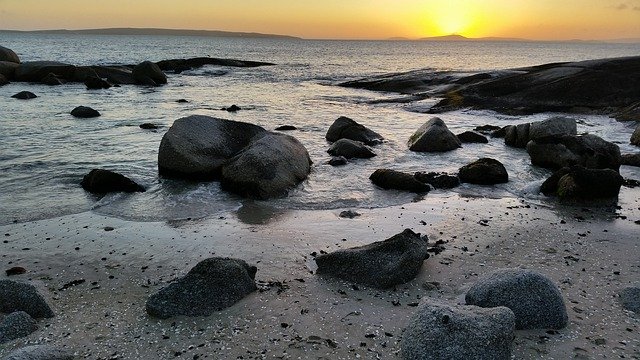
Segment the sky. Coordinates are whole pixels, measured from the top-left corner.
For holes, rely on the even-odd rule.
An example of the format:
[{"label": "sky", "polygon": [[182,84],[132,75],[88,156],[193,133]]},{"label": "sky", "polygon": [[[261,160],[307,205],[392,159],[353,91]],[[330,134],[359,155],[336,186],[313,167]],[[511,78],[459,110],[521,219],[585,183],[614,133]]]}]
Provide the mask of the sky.
[{"label": "sky", "polygon": [[119,27],[145,27],[183,29],[240,31],[290,35],[306,38],[335,39],[384,39],[392,37],[416,38],[457,34],[469,37],[504,37],[549,40],[583,39],[588,40],[640,38],[640,0],[398,0],[90,0],[0,0],[0,29],[29,30],[54,29],[77,29]]}]

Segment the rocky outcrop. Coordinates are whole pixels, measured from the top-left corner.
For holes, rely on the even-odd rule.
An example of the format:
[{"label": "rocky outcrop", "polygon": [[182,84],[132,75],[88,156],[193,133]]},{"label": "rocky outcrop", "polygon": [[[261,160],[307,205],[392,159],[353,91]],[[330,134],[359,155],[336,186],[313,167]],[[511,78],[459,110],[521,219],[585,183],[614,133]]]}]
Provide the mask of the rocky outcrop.
[{"label": "rocky outcrop", "polygon": [[640,122],[640,101],[623,108],[613,115],[617,120],[624,121],[633,121]]},{"label": "rocky outcrop", "polygon": [[527,151],[530,155],[532,164],[546,168],[555,169],[576,165],[580,165],[589,168],[597,169],[608,168],[618,171],[621,163],[621,157],[620,150],[618,146],[602,139],[595,135],[587,134],[578,136],[566,135],[557,135],[545,137],[530,141],[527,145]]},{"label": "rocky outcrop", "polygon": [[152,62],[148,61],[145,61],[135,66],[132,70],[132,75],[134,80],[139,84],[149,86],[159,86],[167,83],[167,77],[162,71],[159,66]]},{"label": "rocky outcrop", "polygon": [[91,68],[96,74],[96,76],[107,81],[111,84],[127,85],[131,85],[136,84],[136,80],[133,77],[132,72],[132,68],[124,66],[119,66],[116,65],[112,66],[92,66]]},{"label": "rocky outcrop", "polygon": [[427,241],[411,230],[407,229],[400,233],[386,240],[367,245],[333,252],[317,256],[315,260],[318,266],[317,274],[334,277],[348,281],[377,288],[389,288],[412,280],[420,271],[423,261],[428,258]]},{"label": "rocky outcrop", "polygon": [[633,145],[638,146],[640,146],[640,125],[638,126],[637,126],[632,135],[630,139],[630,143]]},{"label": "rocky outcrop", "polygon": [[622,306],[625,310],[631,311],[637,314],[640,314],[640,284],[635,284],[637,285],[627,287],[623,289],[618,293],[620,302]]},{"label": "rocky outcrop", "polygon": [[430,173],[418,172],[414,174],[415,179],[419,181],[430,185],[437,189],[450,189],[456,187],[460,185],[460,180],[457,175],[452,175],[444,173],[428,172]]},{"label": "rocky outcrop", "polygon": [[361,142],[355,141],[348,139],[339,139],[338,141],[334,142],[331,146],[327,151],[330,155],[335,156],[342,156],[348,159],[355,158],[371,158],[377,155],[369,148]]},{"label": "rocky outcrop", "polygon": [[454,150],[461,147],[461,142],[448,128],[442,119],[438,118],[432,118],[420,127],[410,138],[408,142],[409,149],[412,151],[421,152],[444,152]]},{"label": "rocky outcrop", "polygon": [[506,307],[512,310],[515,315],[515,323],[516,329],[562,329],[568,324],[568,317],[562,294],[552,281],[545,276],[535,271],[520,269],[503,269],[494,272],[478,280],[465,295],[466,304],[487,308]]},{"label": "rocky outcrop", "polygon": [[216,257],[207,259],[199,263],[182,278],[177,280],[150,297],[146,304],[146,310],[149,315],[159,318],[168,318],[181,315],[192,316],[206,316],[229,307],[236,303],[257,289],[255,282],[256,266],[250,266],[243,260]]},{"label": "rocky outcrop", "polygon": [[495,159],[487,158],[482,158],[461,168],[460,168],[458,176],[461,182],[482,185],[491,185],[508,182],[508,174],[504,165]]},{"label": "rocky outcrop", "polygon": [[5,313],[10,313],[18,311],[24,311],[32,317],[37,319],[40,318],[50,318],[55,316],[53,312],[43,297],[33,285],[25,283],[9,280],[0,280],[0,312]]},{"label": "rocky outcrop", "polygon": [[32,62],[27,62],[21,63],[15,71],[15,77],[16,81],[29,82],[42,82],[43,79],[51,74],[56,77],[62,79],[73,79],[75,74],[76,68],[74,65],[52,61],[34,61]]},{"label": "rocky outcrop", "polygon": [[503,307],[497,307],[489,309],[473,306],[448,305],[424,298],[416,309],[416,313],[409,322],[402,336],[401,347],[401,359],[406,360],[421,360],[426,359],[441,360],[458,359],[495,360],[511,360],[512,344],[514,337],[515,320],[514,314],[510,309]]},{"label": "rocky outcrop", "polygon": [[16,53],[12,50],[8,48],[1,46],[0,47],[0,61],[3,61],[15,63],[19,64],[20,60]]},{"label": "rocky outcrop", "polygon": [[512,147],[525,148],[529,141],[543,138],[548,136],[559,135],[577,135],[577,125],[575,120],[571,118],[561,117],[552,117],[543,121],[527,123],[507,127],[505,135],[505,144]]},{"label": "rocky outcrop", "polygon": [[162,71],[171,71],[177,73],[188,70],[201,67],[207,65],[234,67],[251,67],[270,66],[276,64],[265,62],[248,61],[232,59],[227,59],[204,57],[195,57],[197,58],[183,59],[175,59],[163,60],[156,63]]},{"label": "rocky outcrop", "polygon": [[557,196],[562,199],[573,200],[571,199],[585,200],[596,199],[617,198],[621,187],[624,181],[622,177],[617,171],[610,169],[590,169],[578,165],[570,167],[566,167],[557,171],[542,184],[541,188],[541,192],[548,196]]},{"label": "rocky outcrop", "polygon": [[76,358],[71,351],[49,345],[32,345],[13,351],[2,360],[73,360]]},{"label": "rocky outcrop", "polygon": [[77,118],[92,118],[101,116],[100,112],[90,107],[84,106],[79,106],[75,108],[69,113],[73,116]]},{"label": "rocky outcrop", "polygon": [[23,311],[17,311],[5,316],[0,323],[0,344],[27,336],[36,331],[38,327],[36,322],[30,315]]},{"label": "rocky outcrop", "polygon": [[398,171],[387,169],[378,169],[370,176],[370,180],[376,185],[384,189],[389,190],[389,189],[419,193],[424,193],[430,191],[431,187],[427,184],[417,180],[412,174],[409,174]]},{"label": "rocky outcrop", "polygon": [[457,136],[461,143],[488,143],[488,139],[483,135],[477,132],[473,131],[466,131],[464,132],[457,135]]},{"label": "rocky outcrop", "polygon": [[23,100],[28,100],[36,98],[38,97],[34,93],[27,91],[22,91],[18,93],[11,96],[13,98]]},{"label": "rocky outcrop", "polygon": [[334,121],[328,130],[325,136],[326,140],[330,142],[334,142],[343,139],[348,139],[361,142],[367,145],[374,145],[383,141],[383,137],[377,133],[371,130],[349,118],[345,117],[340,117]]},{"label": "rocky outcrop", "polygon": [[109,170],[99,169],[93,169],[85,176],[81,182],[81,186],[87,191],[93,193],[101,194],[113,192],[125,192],[129,193],[136,192],[144,192],[145,188],[123,175]]}]

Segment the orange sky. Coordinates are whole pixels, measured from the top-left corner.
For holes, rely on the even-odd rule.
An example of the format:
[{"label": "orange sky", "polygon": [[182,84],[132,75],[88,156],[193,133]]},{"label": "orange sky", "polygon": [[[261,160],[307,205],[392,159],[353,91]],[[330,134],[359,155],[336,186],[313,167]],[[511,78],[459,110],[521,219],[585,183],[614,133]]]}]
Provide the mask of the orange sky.
[{"label": "orange sky", "polygon": [[40,29],[71,29],[117,27],[150,27],[261,32],[292,35],[307,38],[364,39],[383,39],[391,37],[418,38],[456,33],[471,37],[500,36],[547,40],[564,39],[599,39],[640,38],[640,0],[430,0],[181,0],[0,0],[0,28],[25,30]]}]

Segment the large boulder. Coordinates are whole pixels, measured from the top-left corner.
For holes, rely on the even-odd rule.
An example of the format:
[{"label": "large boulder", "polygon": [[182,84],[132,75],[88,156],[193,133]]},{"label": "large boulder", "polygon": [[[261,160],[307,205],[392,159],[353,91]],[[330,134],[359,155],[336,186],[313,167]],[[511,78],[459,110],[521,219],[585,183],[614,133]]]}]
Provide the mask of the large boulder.
[{"label": "large boulder", "polygon": [[478,280],[465,295],[466,304],[487,308],[491,308],[504,306],[512,310],[515,315],[515,321],[516,329],[562,329],[568,324],[568,315],[561,293],[552,281],[545,276],[535,271],[522,269],[500,269]]},{"label": "large boulder", "polygon": [[456,187],[460,185],[460,180],[458,176],[444,173],[428,172],[429,173],[422,172],[418,172],[414,174],[415,179],[423,183],[427,183],[437,189],[450,189]]},{"label": "large boulder", "polygon": [[633,145],[638,146],[640,146],[640,125],[638,125],[634,131],[630,139],[630,143]]},{"label": "large boulder", "polygon": [[153,86],[157,86],[162,85],[167,83],[167,78],[158,65],[152,62],[148,61],[144,61],[133,68],[132,73],[133,79],[139,84]]},{"label": "large boulder", "polygon": [[405,173],[399,171],[388,169],[378,169],[370,176],[370,180],[376,185],[384,189],[391,189],[419,193],[429,192],[431,189],[430,185],[420,181],[415,178],[414,175]]},{"label": "large boulder", "polygon": [[17,311],[5,316],[0,323],[0,344],[14,340],[23,337],[27,336],[36,331],[38,327],[36,322],[30,315],[23,311]]},{"label": "large boulder", "polygon": [[247,197],[259,199],[267,199],[286,195],[288,191],[306,178],[311,170],[311,162],[307,150],[296,138],[284,134],[267,132],[264,136],[252,142],[223,165],[221,175],[221,189]]},{"label": "large boulder", "polygon": [[508,174],[506,169],[502,163],[494,159],[488,158],[482,158],[474,162],[466,165],[460,168],[458,176],[461,182],[466,183],[485,185],[490,185],[508,182]]},{"label": "large boulder", "polygon": [[8,48],[1,46],[0,47],[0,61],[3,61],[15,63],[20,63],[20,60],[16,53],[12,50]]},{"label": "large boulder", "polygon": [[27,62],[21,63],[15,71],[15,77],[16,81],[33,82],[40,82],[51,73],[58,78],[68,80],[73,80],[77,68],[73,65],[52,61],[34,61],[32,62]]},{"label": "large boulder", "polygon": [[577,135],[577,124],[575,119],[565,117],[555,116],[542,121],[521,124],[507,127],[505,135],[505,144],[512,147],[525,148],[529,141],[555,135]]},{"label": "large boulder", "polygon": [[530,141],[526,147],[531,159],[531,164],[552,169],[557,169],[574,165],[581,165],[585,167],[597,169],[608,168],[618,171],[621,163],[621,155],[619,147],[616,144],[606,141],[595,135],[589,134],[577,136],[569,135],[556,135],[545,137]]},{"label": "large boulder", "polygon": [[589,169],[575,164],[575,166],[562,168],[549,177],[541,186],[541,192],[548,196],[557,196],[562,199],[573,200],[588,200],[593,199],[616,198],[624,181],[623,177],[616,171],[611,169]]},{"label": "large boulder", "polygon": [[407,228],[401,233],[383,241],[375,242],[368,245],[336,251],[331,253],[317,256],[315,260],[318,266],[317,274],[330,276],[352,282],[377,288],[388,288],[411,281],[419,272],[425,259],[429,256],[427,250],[427,240]]},{"label": "large boulder", "polygon": [[355,141],[348,139],[339,139],[338,141],[334,142],[331,146],[327,151],[330,155],[335,156],[342,156],[348,159],[355,158],[371,158],[377,155],[369,148],[361,142]]},{"label": "large boulder", "polygon": [[15,70],[18,68],[19,64],[17,63],[5,61],[0,61],[0,75],[6,76],[5,77],[9,80],[13,80],[15,77]]},{"label": "large boulder", "polygon": [[11,280],[0,280],[0,312],[5,313],[9,313],[19,311],[25,312],[34,318],[49,318],[54,317],[54,313],[43,297],[33,285]]},{"label": "large boulder", "polygon": [[618,293],[620,302],[623,308],[629,311],[631,311],[637,314],[640,314],[640,283],[633,286],[627,287],[623,289]]},{"label": "large boulder", "polygon": [[406,360],[422,360],[426,359],[439,360],[511,360],[512,344],[515,334],[515,321],[514,314],[510,309],[503,307],[497,307],[489,309],[473,306],[450,305],[439,303],[425,297],[416,309],[416,313],[409,322],[402,335],[401,348],[401,359]]},{"label": "large boulder", "polygon": [[436,117],[431,119],[421,126],[410,138],[408,142],[409,149],[412,151],[421,152],[441,152],[450,151],[461,147],[461,142],[448,128],[442,119]]},{"label": "large boulder", "polygon": [[325,137],[327,141],[334,142],[343,139],[348,139],[361,142],[367,145],[374,145],[383,141],[383,137],[379,134],[371,130],[351,119],[346,117],[340,117],[335,120],[328,130]]},{"label": "large boulder", "polygon": [[84,176],[81,185],[87,192],[102,194],[112,192],[125,192],[129,193],[138,192],[145,192],[145,188],[123,175],[109,170],[99,169],[94,169]]},{"label": "large boulder", "polygon": [[71,351],[49,345],[30,345],[12,352],[2,360],[73,360],[76,358]]},{"label": "large boulder", "polygon": [[229,307],[257,289],[254,278],[257,270],[256,266],[250,266],[243,260],[216,257],[204,260],[199,263],[187,273],[184,277],[177,280],[150,297],[146,304],[146,310],[149,315],[159,318],[168,318],[181,315],[192,316],[206,316]]},{"label": "large boulder", "polygon": [[73,116],[79,118],[90,118],[97,117],[101,116],[100,112],[90,107],[84,106],[79,106],[75,108],[69,113]]}]

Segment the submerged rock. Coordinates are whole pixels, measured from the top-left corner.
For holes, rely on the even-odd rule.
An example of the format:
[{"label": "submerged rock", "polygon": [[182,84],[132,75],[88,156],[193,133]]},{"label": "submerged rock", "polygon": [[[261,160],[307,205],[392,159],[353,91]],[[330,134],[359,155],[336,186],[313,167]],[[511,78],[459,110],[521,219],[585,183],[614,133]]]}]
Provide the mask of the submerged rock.
[{"label": "submerged rock", "polygon": [[635,286],[631,286],[623,289],[619,292],[619,300],[623,308],[629,311],[631,311],[637,314],[640,314],[640,284],[636,284]]},{"label": "submerged rock", "polygon": [[241,110],[242,109],[238,106],[234,104],[229,107],[225,107],[221,109],[221,110],[229,112],[236,112]]},{"label": "submerged rock", "polygon": [[74,360],[75,358],[71,351],[49,345],[30,345],[16,350],[10,353],[2,360]]},{"label": "submerged rock", "polygon": [[317,274],[331,276],[359,284],[380,288],[389,288],[412,280],[419,272],[423,262],[429,256],[427,250],[427,241],[411,230],[407,229],[400,233],[386,240],[363,246],[337,251],[327,254],[319,255],[315,260],[318,266]]},{"label": "submerged rock", "polygon": [[516,329],[561,329],[568,325],[568,316],[561,292],[550,279],[539,273],[531,270],[517,269],[500,269],[480,279],[470,288],[465,297],[466,304],[487,308],[491,308],[504,306],[512,310],[515,315],[515,323]]},{"label": "submerged rock", "polygon": [[145,192],[145,188],[123,175],[109,170],[99,169],[93,169],[85,176],[81,182],[82,187],[87,191],[93,193],[98,193],[100,194],[112,192],[126,192],[130,193],[135,192]]},{"label": "submerged rock", "polygon": [[621,164],[624,165],[631,166],[640,167],[640,153],[635,153],[637,154],[625,154],[621,156]]},{"label": "submerged rock", "polygon": [[159,126],[155,124],[151,123],[144,123],[139,125],[139,128],[147,130],[154,130],[159,128]]},{"label": "submerged rock", "polygon": [[11,96],[13,98],[19,99],[22,100],[27,100],[37,98],[37,94],[36,96],[34,93],[27,91],[22,91],[18,93]]},{"label": "submerged rock", "polygon": [[20,60],[16,53],[12,50],[8,48],[1,46],[0,47],[0,61],[3,61],[15,63],[19,64]]},{"label": "submerged rock", "polygon": [[101,116],[100,112],[90,107],[84,106],[78,106],[72,110],[70,114],[75,117],[78,118],[92,118]]},{"label": "submerged rock", "polygon": [[291,131],[299,129],[295,126],[291,125],[282,125],[275,128],[276,131]]},{"label": "submerged rock", "polygon": [[192,316],[206,316],[229,307],[236,303],[257,289],[254,278],[257,270],[256,266],[249,266],[245,261],[236,259],[215,257],[201,261],[183,277],[172,283],[150,297],[146,304],[146,310],[149,315],[160,318],[168,318],[181,315]]},{"label": "submerged rock", "polygon": [[342,156],[348,159],[355,158],[371,158],[377,155],[369,148],[360,142],[347,139],[339,139],[338,141],[334,142],[331,146],[327,151],[330,155],[335,156]]},{"label": "submerged rock", "polygon": [[30,315],[23,311],[17,311],[5,316],[0,323],[0,344],[27,336],[36,331],[38,327],[36,322]]},{"label": "submerged rock", "polygon": [[566,167],[557,171],[544,182],[541,187],[541,192],[548,196],[557,196],[563,199],[576,199],[581,200],[612,198],[617,198],[621,187],[625,180],[622,177],[617,171],[610,169],[588,169],[577,165],[570,167]]},{"label": "submerged rock", "polygon": [[326,134],[326,141],[333,142],[343,139],[349,139],[355,141],[359,141],[367,145],[376,145],[384,140],[382,136],[349,118],[345,117],[340,117],[331,125]]},{"label": "submerged rock", "polygon": [[477,132],[484,134],[491,134],[501,129],[501,128],[502,127],[488,124],[486,125],[478,126],[474,128],[474,131]]},{"label": "submerged rock", "polygon": [[53,86],[58,86],[63,84],[63,81],[56,76],[55,74],[51,73],[50,73],[41,79],[41,83],[46,85]]},{"label": "submerged rock", "polygon": [[461,182],[482,185],[490,185],[508,182],[508,174],[503,164],[494,159],[488,158],[482,158],[461,168],[458,175]]},{"label": "submerged rock", "polygon": [[348,162],[347,158],[346,158],[343,156],[333,156],[328,162],[329,165],[334,166],[342,166],[347,164]]},{"label": "submerged rock", "polygon": [[109,82],[97,76],[91,76],[89,77],[88,77],[83,81],[87,89],[93,90],[102,89],[107,89],[112,87],[113,85]]},{"label": "submerged rock", "polygon": [[370,176],[370,180],[376,185],[384,189],[390,189],[413,192],[416,193],[422,193],[429,192],[431,189],[430,185],[417,180],[413,175],[389,169],[378,169]]},{"label": "submerged rock", "polygon": [[638,146],[640,146],[640,125],[638,126],[637,126],[632,135],[630,139],[630,143],[633,145]]},{"label": "submerged rock", "polygon": [[606,141],[595,135],[587,134],[578,136],[568,135],[556,135],[545,137],[530,141],[527,145],[527,151],[530,155],[532,164],[546,168],[557,169],[574,165],[579,165],[589,168],[597,169],[608,168],[618,171],[621,163],[621,155],[619,147],[616,144]]},{"label": "submerged rock", "polygon": [[35,318],[49,318],[54,317],[54,313],[42,296],[33,285],[11,280],[0,280],[0,312],[5,313],[9,313],[19,311],[23,311]]},{"label": "submerged rock", "polygon": [[419,181],[430,185],[437,189],[450,189],[456,187],[460,185],[460,180],[457,175],[452,175],[444,173],[428,172],[430,173],[418,172],[413,175]]},{"label": "submerged rock", "polygon": [[148,61],[144,61],[133,68],[131,73],[133,78],[138,84],[150,86],[157,86],[162,85],[167,83],[167,78],[158,65],[152,62]]},{"label": "submerged rock", "polygon": [[489,309],[473,306],[446,305],[424,297],[417,309],[416,313],[409,322],[402,336],[401,347],[401,359],[406,360],[421,360],[425,359],[442,360],[458,359],[493,360],[511,360],[512,344],[515,333],[515,322],[514,313],[506,307],[497,307]]},{"label": "submerged rock", "polygon": [[463,143],[488,143],[488,139],[484,136],[481,134],[474,131],[466,131],[462,133],[457,135],[458,139]]},{"label": "submerged rock", "polygon": [[420,127],[410,138],[408,142],[409,149],[412,151],[421,152],[444,152],[454,150],[461,147],[461,142],[448,128],[442,119],[438,118],[432,118]]}]

